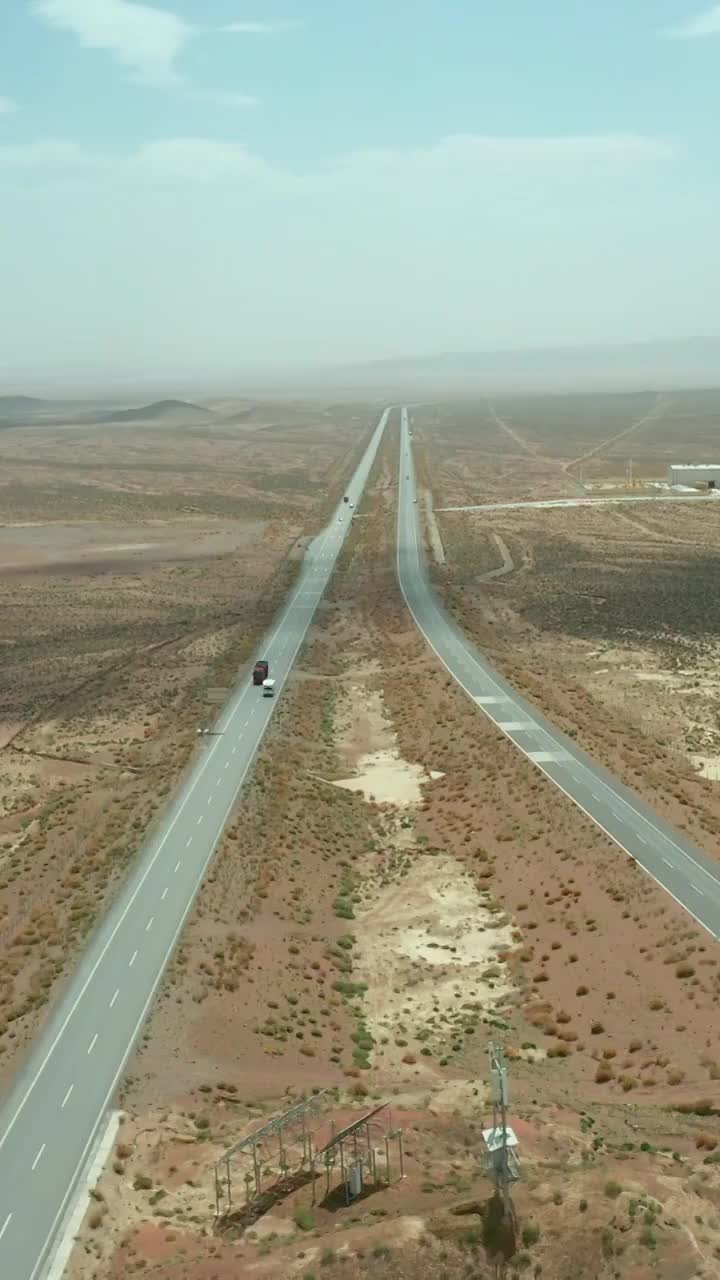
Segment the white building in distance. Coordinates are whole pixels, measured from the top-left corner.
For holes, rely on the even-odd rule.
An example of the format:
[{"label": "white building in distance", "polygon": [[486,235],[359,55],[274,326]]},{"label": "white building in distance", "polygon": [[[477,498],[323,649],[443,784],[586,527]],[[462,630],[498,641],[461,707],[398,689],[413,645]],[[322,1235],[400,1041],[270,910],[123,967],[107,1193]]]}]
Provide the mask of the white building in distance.
[{"label": "white building in distance", "polygon": [[669,484],[694,487],[720,488],[720,464],[700,464],[684,463],[682,464],[670,464],[669,471]]}]

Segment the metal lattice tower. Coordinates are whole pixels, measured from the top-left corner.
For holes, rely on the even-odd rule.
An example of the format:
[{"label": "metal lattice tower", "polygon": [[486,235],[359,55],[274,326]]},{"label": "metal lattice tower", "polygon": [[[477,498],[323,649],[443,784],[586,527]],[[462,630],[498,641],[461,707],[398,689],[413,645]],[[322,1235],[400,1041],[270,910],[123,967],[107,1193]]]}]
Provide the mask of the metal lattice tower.
[{"label": "metal lattice tower", "polygon": [[491,1128],[483,1130],[483,1137],[486,1149],[486,1169],[502,1198],[506,1212],[510,1211],[510,1188],[520,1175],[519,1164],[514,1150],[519,1142],[513,1130],[507,1123],[507,1112],[509,1104],[508,1076],[502,1048],[490,1041],[488,1052],[493,1093],[493,1120]]}]

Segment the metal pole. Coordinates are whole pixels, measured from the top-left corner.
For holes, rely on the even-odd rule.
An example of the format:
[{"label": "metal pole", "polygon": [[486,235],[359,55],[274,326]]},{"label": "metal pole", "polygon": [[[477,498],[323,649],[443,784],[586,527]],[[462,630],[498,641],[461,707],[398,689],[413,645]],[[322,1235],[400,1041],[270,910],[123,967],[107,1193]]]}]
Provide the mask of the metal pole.
[{"label": "metal pole", "polygon": [[402,1135],[402,1130],[398,1130],[399,1150],[400,1174],[400,1179],[404,1179],[404,1159]]},{"label": "metal pole", "polygon": [[387,1185],[389,1186],[391,1181],[390,1168],[389,1139],[388,1135],[386,1133],[385,1140],[386,1166],[387,1178]]}]

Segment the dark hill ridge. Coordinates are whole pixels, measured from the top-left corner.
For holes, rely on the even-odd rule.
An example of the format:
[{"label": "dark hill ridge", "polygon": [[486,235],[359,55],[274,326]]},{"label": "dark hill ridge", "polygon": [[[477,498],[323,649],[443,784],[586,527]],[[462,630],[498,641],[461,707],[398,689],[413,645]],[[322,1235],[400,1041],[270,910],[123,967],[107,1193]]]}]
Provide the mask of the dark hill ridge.
[{"label": "dark hill ridge", "polygon": [[120,410],[104,414],[97,420],[106,423],[138,422],[171,420],[175,422],[211,422],[215,417],[211,410],[193,403],[175,399],[167,399],[142,406]]}]

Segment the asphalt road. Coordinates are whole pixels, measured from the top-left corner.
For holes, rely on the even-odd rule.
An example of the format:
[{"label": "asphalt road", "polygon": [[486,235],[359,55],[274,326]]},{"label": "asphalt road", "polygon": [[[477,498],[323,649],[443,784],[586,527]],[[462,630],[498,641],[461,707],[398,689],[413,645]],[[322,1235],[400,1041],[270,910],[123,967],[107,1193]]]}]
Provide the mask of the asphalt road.
[{"label": "asphalt road", "polygon": [[[275,698],[266,698],[244,678],[214,727],[218,735],[201,739],[197,760],[138,857],[126,885],[92,939],[59,1004],[0,1111],[0,1277],[4,1280],[35,1280],[40,1276],[130,1053],[214,851],[327,584],[351,522],[350,507],[341,501],[329,525],[309,546],[299,580],[270,635],[263,642],[256,657],[267,657],[276,685]],[[355,505],[360,499],[390,412],[386,409],[346,492]]]},{"label": "asphalt road", "polygon": [[720,864],[703,853],[654,813],[643,801],[596,763],[500,677],[466,637],[435,596],[429,582],[419,521],[411,441],[409,437],[407,410],[402,410],[397,552],[398,577],[405,601],[421,633],[452,676],[513,744],[661,886],[716,939],[720,938]]}]

